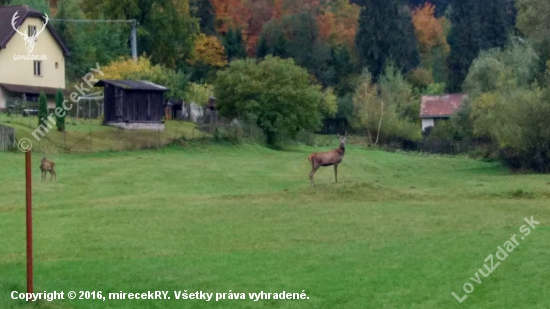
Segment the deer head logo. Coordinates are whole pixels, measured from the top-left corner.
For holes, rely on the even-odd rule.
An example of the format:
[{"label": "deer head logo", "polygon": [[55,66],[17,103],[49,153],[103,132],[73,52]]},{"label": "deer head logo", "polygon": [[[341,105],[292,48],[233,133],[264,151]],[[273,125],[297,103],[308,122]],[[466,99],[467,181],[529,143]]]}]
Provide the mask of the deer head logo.
[{"label": "deer head logo", "polygon": [[27,53],[32,53],[35,45],[36,39],[40,34],[45,29],[47,24],[48,24],[49,18],[47,14],[44,14],[44,20],[42,29],[39,31],[34,30],[33,33],[27,33],[30,31],[28,30],[24,32],[19,31],[20,25],[17,28],[15,27],[16,21],[19,17],[18,15],[18,11],[16,11],[12,18],[11,24],[14,30],[21,35],[21,36],[25,42],[25,46]]}]

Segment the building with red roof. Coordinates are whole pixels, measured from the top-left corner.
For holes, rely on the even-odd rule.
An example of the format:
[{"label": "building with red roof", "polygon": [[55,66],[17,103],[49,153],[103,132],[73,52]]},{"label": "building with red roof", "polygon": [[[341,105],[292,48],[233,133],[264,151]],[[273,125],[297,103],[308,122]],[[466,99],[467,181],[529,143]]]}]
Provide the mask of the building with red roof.
[{"label": "building with red roof", "polygon": [[467,99],[467,95],[463,94],[444,94],[442,95],[426,95],[421,97],[420,111],[419,115],[422,120],[422,129],[423,133],[428,127],[434,127],[437,120],[450,118],[461,106],[462,102]]}]

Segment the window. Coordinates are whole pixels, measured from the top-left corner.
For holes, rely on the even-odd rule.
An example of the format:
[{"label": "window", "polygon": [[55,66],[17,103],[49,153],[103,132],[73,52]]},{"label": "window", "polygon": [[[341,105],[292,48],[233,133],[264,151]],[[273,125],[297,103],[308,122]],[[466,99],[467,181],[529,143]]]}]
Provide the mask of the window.
[{"label": "window", "polygon": [[41,61],[34,61],[34,75],[37,76],[42,76],[41,71]]},{"label": "window", "polygon": [[25,95],[26,97],[26,101],[33,102],[38,102],[38,94],[33,94],[27,93]]},{"label": "window", "polygon": [[28,27],[28,31],[27,35],[30,37],[34,36],[34,35],[36,32],[36,26],[30,25]]}]

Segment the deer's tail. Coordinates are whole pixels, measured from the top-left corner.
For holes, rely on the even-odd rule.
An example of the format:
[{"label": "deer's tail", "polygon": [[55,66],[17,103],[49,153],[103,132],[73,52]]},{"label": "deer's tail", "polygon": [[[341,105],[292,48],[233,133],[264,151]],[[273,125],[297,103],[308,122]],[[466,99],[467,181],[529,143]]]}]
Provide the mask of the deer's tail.
[{"label": "deer's tail", "polygon": [[313,159],[314,154],[310,154],[308,157],[308,161],[311,162],[312,162],[312,157]]}]

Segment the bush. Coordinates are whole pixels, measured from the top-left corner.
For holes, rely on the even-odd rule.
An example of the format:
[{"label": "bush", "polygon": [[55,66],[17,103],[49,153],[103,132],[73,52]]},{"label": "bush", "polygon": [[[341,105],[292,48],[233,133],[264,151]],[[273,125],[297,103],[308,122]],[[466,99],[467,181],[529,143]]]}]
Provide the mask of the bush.
[{"label": "bush", "polygon": [[227,70],[219,71],[214,85],[214,89],[217,100],[217,106],[221,116],[242,119],[248,123],[255,123],[263,130],[269,145],[274,145],[281,142],[284,136],[295,137],[301,130],[312,131],[320,127],[323,114],[335,114],[337,109],[335,97],[326,91],[321,91],[321,87],[312,83],[311,77],[306,70],[296,65],[292,59],[281,59],[276,57],[268,56],[262,61],[250,59],[232,61]]},{"label": "bush", "polygon": [[47,100],[45,93],[41,92],[38,99],[39,106],[38,111],[38,122],[37,126],[41,125],[42,123],[42,119],[47,120],[48,115]]}]

